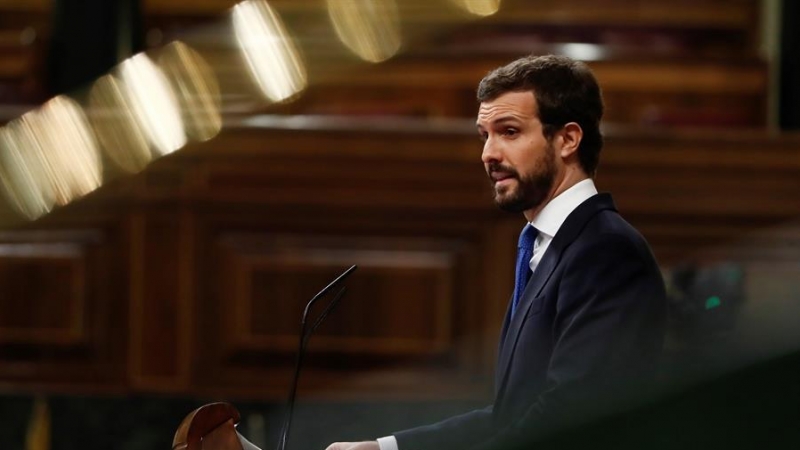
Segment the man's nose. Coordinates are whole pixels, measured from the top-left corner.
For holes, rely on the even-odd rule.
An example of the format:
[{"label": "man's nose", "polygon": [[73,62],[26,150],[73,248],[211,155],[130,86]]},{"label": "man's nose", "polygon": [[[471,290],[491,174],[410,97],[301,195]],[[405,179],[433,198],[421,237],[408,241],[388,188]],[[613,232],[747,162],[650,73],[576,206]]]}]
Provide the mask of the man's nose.
[{"label": "man's nose", "polygon": [[500,160],[500,153],[498,150],[497,146],[491,137],[486,139],[484,143],[483,149],[481,157],[483,163],[487,164],[491,162],[498,161]]}]

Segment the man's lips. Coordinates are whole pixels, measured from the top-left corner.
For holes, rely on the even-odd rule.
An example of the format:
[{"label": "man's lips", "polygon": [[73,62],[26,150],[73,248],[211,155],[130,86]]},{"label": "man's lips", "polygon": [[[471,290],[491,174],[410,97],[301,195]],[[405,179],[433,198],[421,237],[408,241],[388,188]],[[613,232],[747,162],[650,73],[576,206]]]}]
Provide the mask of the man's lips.
[{"label": "man's lips", "polygon": [[496,183],[501,182],[505,180],[514,178],[514,175],[512,173],[495,171],[490,173],[490,177],[492,181]]}]

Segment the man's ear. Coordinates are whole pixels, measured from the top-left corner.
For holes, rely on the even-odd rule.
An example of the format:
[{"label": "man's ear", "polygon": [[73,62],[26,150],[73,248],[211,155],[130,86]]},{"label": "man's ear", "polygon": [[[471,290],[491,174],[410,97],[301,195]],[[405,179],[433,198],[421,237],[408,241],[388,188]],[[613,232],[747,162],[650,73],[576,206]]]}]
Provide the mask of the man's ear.
[{"label": "man's ear", "polygon": [[573,122],[569,122],[563,126],[559,133],[561,136],[562,143],[559,154],[564,159],[568,159],[573,155],[577,156],[577,151],[583,136],[583,131],[579,124]]}]

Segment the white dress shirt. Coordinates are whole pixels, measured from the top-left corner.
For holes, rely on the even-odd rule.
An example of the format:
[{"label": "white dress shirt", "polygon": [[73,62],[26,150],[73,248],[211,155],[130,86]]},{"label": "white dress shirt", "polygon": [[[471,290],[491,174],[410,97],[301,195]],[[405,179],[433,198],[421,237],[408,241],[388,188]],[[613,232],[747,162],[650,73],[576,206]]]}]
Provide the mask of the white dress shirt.
[{"label": "white dress shirt", "polygon": [[551,200],[530,223],[539,232],[535,240],[530,265],[531,271],[534,272],[553,238],[569,215],[582,203],[598,193],[592,179],[586,179],[577,183]]},{"label": "white dress shirt", "polygon": [[[577,183],[560,194],[549,202],[530,223],[534,227],[539,231],[534,243],[532,257],[529,264],[532,272],[535,270],[552,240],[568,216],[582,203],[598,193],[592,179],[586,179]],[[377,439],[380,450],[399,450],[396,438],[392,435]]]}]

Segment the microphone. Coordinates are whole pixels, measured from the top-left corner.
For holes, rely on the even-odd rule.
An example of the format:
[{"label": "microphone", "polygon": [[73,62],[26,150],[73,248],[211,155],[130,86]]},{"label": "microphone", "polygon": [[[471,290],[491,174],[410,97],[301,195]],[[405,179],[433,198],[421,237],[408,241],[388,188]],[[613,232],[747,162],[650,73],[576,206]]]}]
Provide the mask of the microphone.
[{"label": "microphone", "polygon": [[314,304],[321,298],[336,287],[353,272],[356,270],[357,266],[353,265],[327,285],[310,300],[306,306],[302,316],[298,350],[295,368],[285,414],[284,420],[278,442],[277,450],[285,450],[287,438],[290,430],[300,370],[302,363],[306,347],[311,335],[337,305],[346,292],[346,287],[341,287],[336,293],[333,298],[313,323],[307,330],[307,323],[309,312]]}]

